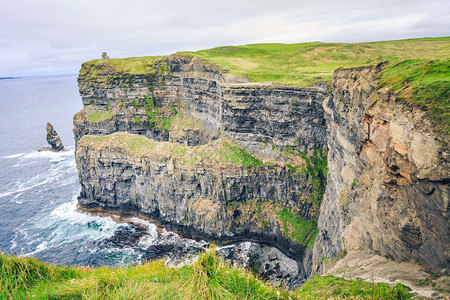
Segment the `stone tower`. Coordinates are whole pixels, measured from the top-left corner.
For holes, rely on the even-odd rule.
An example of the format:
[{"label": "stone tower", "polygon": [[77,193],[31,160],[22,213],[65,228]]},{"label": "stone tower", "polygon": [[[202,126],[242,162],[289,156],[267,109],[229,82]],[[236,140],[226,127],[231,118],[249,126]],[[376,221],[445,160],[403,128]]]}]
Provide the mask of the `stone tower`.
[{"label": "stone tower", "polygon": [[110,59],[110,58],[107,54],[107,52],[103,52],[102,55],[102,59]]}]

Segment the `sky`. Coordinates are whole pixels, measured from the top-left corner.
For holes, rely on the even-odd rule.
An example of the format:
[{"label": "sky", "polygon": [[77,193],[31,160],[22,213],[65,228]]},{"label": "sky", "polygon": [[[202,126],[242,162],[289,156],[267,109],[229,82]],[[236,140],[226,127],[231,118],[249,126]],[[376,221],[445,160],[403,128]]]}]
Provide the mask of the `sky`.
[{"label": "sky", "polygon": [[450,36],[450,0],[313,0],[170,0],[164,1],[144,0],[0,0],[0,77],[13,76],[28,76],[78,73],[82,62],[100,57],[104,50],[112,58],[170,54],[179,51],[193,51],[221,46],[260,43],[295,43],[315,41],[328,42],[359,42],[427,37]]}]

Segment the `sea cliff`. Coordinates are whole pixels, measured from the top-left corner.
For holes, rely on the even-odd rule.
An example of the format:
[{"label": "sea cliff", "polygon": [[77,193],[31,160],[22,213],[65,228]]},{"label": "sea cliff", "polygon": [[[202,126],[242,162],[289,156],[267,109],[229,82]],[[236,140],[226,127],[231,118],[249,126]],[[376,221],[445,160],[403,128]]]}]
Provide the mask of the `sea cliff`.
[{"label": "sea cliff", "polygon": [[172,56],[89,61],[83,64],[78,81],[84,107],[74,118],[74,131],[77,144],[76,160],[81,186],[79,205],[85,209],[122,212],[149,218],[186,236],[199,237],[222,243],[252,241],[274,246],[298,262],[300,278],[305,279],[312,274],[325,272],[326,261],[356,250],[367,250],[398,261],[415,260],[432,273],[448,275],[449,253],[449,152],[445,121],[436,120],[437,111],[409,100],[421,91],[408,85],[397,91],[385,76],[394,64],[385,62],[362,67],[336,69],[330,82],[301,87],[268,82],[250,82],[246,77],[231,74],[215,63],[189,54],[176,54]]}]

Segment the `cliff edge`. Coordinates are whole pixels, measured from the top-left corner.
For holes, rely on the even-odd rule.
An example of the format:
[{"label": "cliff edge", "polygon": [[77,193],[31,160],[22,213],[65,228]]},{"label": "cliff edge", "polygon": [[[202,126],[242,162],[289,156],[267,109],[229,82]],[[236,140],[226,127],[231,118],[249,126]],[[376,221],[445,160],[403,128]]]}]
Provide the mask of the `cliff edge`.
[{"label": "cliff edge", "polygon": [[448,184],[450,175],[448,135],[435,126],[426,112],[402,99],[400,93],[393,92],[386,88],[379,88],[380,75],[383,70],[383,64],[379,66],[349,69],[339,69],[334,72],[331,98],[324,104],[330,135],[328,142],[329,156],[327,189],[323,200],[319,222],[320,231],[314,247],[313,270],[320,273],[324,258],[339,257],[340,253],[363,249],[400,261],[411,260],[419,262],[430,272],[440,274],[449,274],[449,195]]}]

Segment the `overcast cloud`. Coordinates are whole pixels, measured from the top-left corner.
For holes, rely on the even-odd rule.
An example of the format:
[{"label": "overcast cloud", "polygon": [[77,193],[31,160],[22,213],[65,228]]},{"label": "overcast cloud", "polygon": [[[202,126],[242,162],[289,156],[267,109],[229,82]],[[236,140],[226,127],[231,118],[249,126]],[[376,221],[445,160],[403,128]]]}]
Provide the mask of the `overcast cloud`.
[{"label": "overcast cloud", "polygon": [[183,50],[197,50],[219,46],[269,42],[292,43],[312,41],[335,42],[356,42],[450,35],[450,0],[382,0],[376,1],[354,0],[220,0],[171,0],[165,1],[141,0],[0,0],[0,76],[23,76],[30,75],[76,73],[83,61],[98,58],[104,50],[113,58],[121,57],[169,54]]}]

